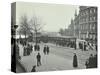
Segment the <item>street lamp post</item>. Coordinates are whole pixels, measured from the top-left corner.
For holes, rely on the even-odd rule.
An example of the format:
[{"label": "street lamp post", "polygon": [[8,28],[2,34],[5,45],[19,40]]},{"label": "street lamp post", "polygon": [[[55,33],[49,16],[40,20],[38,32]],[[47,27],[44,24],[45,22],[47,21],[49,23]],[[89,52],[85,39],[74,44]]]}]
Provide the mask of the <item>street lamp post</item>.
[{"label": "street lamp post", "polygon": [[[15,38],[16,34],[16,30],[18,27],[18,25],[12,25],[11,30],[12,35],[11,33],[12,37],[12,40],[11,38],[13,48],[12,51],[13,49],[12,54],[13,55],[15,56],[16,54],[16,36]],[[18,57],[19,55],[19,50],[18,52]]]},{"label": "street lamp post", "polygon": [[11,59],[12,57],[11,62],[12,63],[11,66],[12,71],[16,71],[15,67],[16,68],[15,66],[16,64],[15,60],[16,62],[16,48],[15,44],[16,46],[16,41],[14,37],[16,34],[16,29],[19,27],[16,25],[11,25]]},{"label": "street lamp post", "polygon": [[18,27],[18,25],[12,25],[11,29],[12,35],[13,40],[14,38],[14,37],[16,34],[16,30]]}]

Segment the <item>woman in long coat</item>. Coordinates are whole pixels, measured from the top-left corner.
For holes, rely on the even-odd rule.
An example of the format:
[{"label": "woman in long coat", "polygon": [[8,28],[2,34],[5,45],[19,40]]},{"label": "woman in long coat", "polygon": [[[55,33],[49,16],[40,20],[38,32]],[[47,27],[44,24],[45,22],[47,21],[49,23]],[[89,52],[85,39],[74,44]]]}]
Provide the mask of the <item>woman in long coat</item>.
[{"label": "woman in long coat", "polygon": [[73,67],[77,68],[78,66],[77,58],[76,53],[74,53],[73,60]]}]

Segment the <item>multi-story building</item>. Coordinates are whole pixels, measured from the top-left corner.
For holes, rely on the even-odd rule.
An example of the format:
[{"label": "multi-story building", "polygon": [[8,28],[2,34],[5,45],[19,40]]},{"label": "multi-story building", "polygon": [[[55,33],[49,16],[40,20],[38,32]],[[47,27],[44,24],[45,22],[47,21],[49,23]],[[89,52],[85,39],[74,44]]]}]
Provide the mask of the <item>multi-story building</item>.
[{"label": "multi-story building", "polygon": [[80,6],[79,9],[79,35],[80,39],[82,39],[86,40],[91,41],[91,42],[96,41],[97,37],[97,7],[90,7],[84,6]]},{"label": "multi-story building", "polygon": [[66,35],[73,36],[74,36],[78,38],[79,39],[81,39],[86,40],[91,42],[96,43],[97,39],[97,7],[84,6],[80,6],[79,9],[79,14],[77,14],[76,10],[75,13],[74,19],[71,19],[71,23],[68,27],[68,28],[65,32],[68,34]]}]

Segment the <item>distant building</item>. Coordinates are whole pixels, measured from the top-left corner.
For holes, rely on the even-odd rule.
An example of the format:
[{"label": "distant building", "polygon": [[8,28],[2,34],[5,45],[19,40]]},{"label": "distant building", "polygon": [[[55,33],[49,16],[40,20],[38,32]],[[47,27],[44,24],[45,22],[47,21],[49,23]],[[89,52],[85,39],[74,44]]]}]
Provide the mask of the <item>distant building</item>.
[{"label": "distant building", "polygon": [[68,28],[64,30],[64,36],[74,36],[74,23],[73,19],[71,19],[71,23],[68,27]]},{"label": "distant building", "polygon": [[74,36],[78,38],[80,38],[79,35],[79,28],[80,30],[79,21],[79,16],[75,10],[75,14],[74,23]]}]

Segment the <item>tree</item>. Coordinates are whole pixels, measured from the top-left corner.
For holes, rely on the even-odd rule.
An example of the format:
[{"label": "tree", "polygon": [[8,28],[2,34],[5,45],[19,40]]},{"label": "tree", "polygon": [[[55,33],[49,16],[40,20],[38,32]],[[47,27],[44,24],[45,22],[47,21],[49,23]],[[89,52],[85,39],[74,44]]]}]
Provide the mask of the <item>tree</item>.
[{"label": "tree", "polygon": [[20,26],[18,32],[21,36],[21,34],[25,35],[25,39],[26,39],[26,35],[30,35],[31,33],[31,29],[28,21],[28,17],[25,15],[23,16],[21,16],[20,19]]},{"label": "tree", "polygon": [[61,28],[59,31],[60,34],[63,35],[64,35],[64,30]]},{"label": "tree", "polygon": [[31,30],[34,32],[32,33],[36,33],[35,34],[36,46],[37,44],[37,39],[38,35],[37,37],[38,33],[40,33],[41,29],[42,31],[43,24],[40,18],[36,16],[33,16],[30,20],[30,24]]}]

